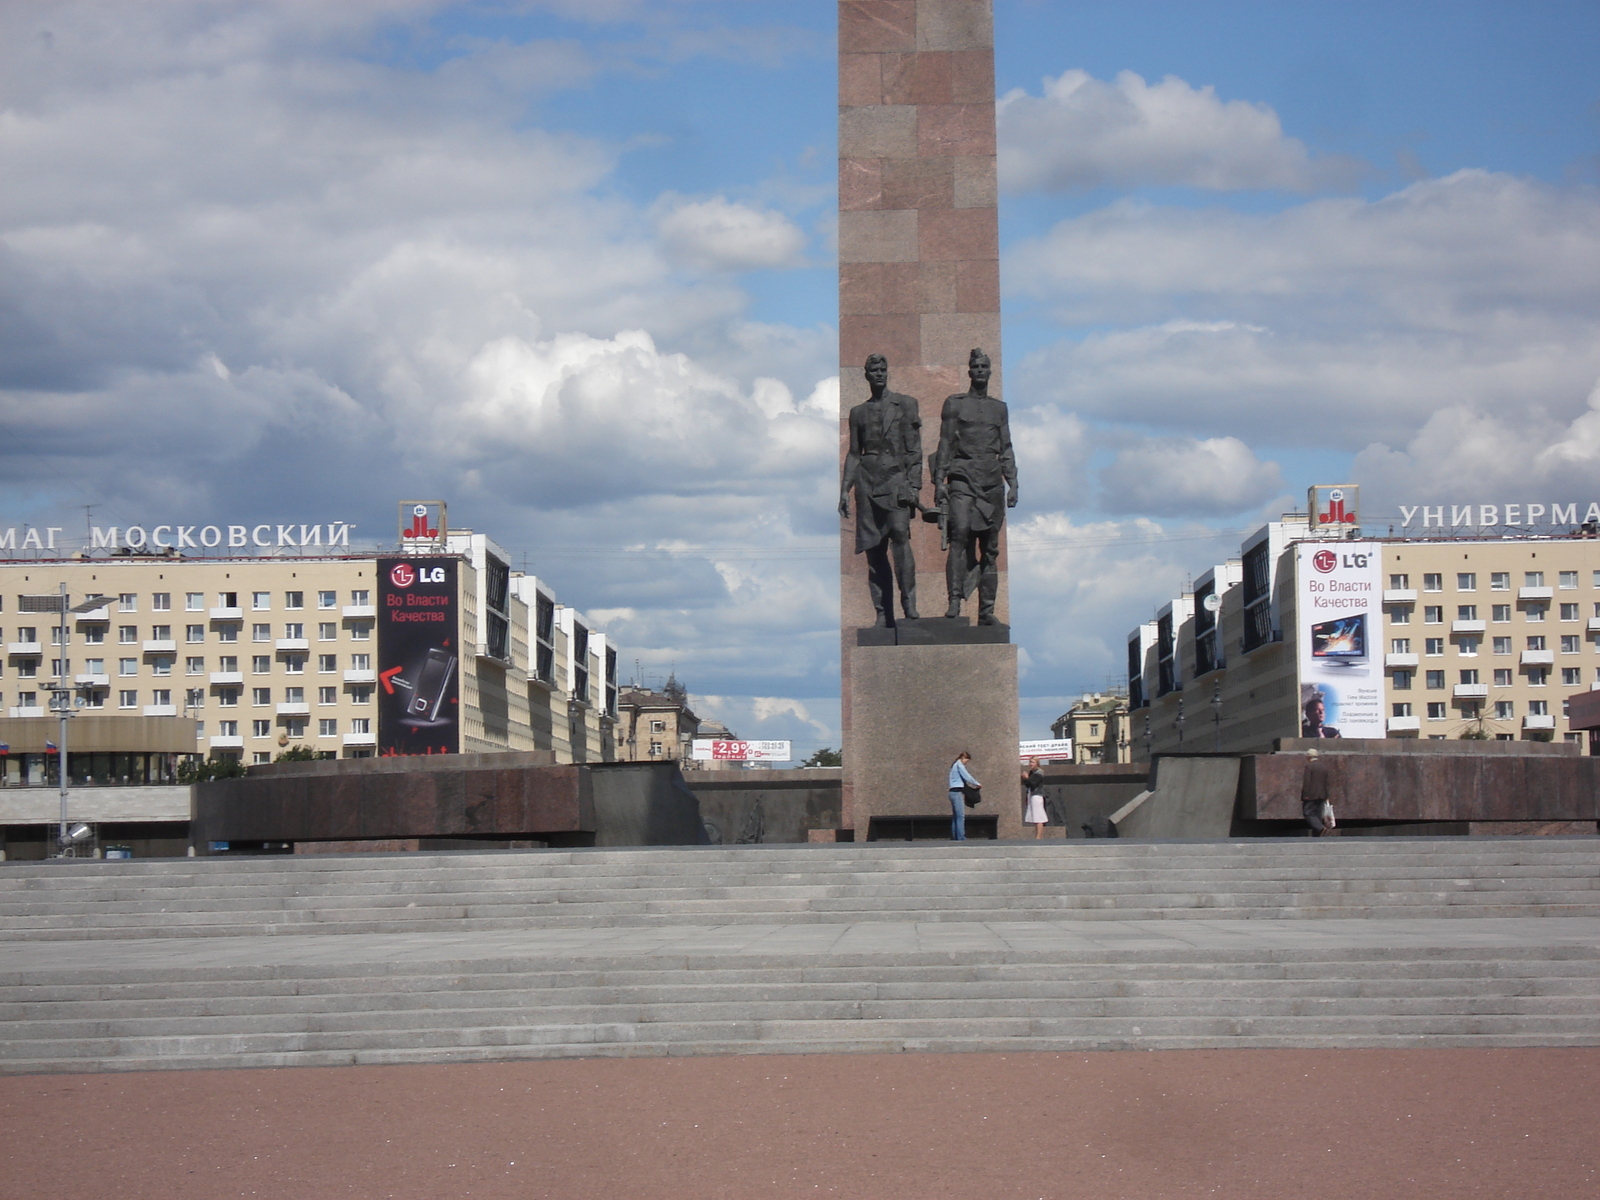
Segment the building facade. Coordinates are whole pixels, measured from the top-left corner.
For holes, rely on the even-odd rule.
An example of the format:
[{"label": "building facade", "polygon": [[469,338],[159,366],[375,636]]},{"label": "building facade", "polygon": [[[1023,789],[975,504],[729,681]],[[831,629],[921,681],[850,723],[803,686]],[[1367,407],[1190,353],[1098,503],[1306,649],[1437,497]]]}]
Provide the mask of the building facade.
[{"label": "building facade", "polygon": [[[0,562],[0,748],[4,786],[35,786],[54,776],[57,715],[49,710],[52,688],[72,687],[76,714],[69,732],[70,776],[74,783],[169,782],[184,755],[237,757],[246,764],[267,762],[289,746],[304,746],[323,757],[364,757],[379,753],[379,690],[412,683],[378,666],[380,555],[372,552],[301,552],[291,557],[196,557],[126,552]],[[549,750],[560,763],[614,758],[616,647],[574,609],[558,604],[548,585],[510,569],[509,556],[484,535],[462,530],[450,532],[440,556],[454,562],[458,645],[439,657],[459,672],[459,751]],[[69,610],[63,638],[59,597],[64,587]]]},{"label": "building facade", "polygon": [[1088,693],[1052,723],[1052,736],[1058,739],[1070,739],[1072,743],[1072,762],[1081,764],[1130,762],[1132,751],[1129,733],[1127,696],[1114,694]]},{"label": "building facade", "polygon": [[1600,541],[1590,535],[1403,538],[1335,538],[1301,513],[1259,529],[1241,545],[1240,557],[1212,567],[1128,635],[1131,736],[1135,758],[1182,751],[1262,752],[1283,736],[1583,740],[1564,720],[1568,695],[1600,686]]}]

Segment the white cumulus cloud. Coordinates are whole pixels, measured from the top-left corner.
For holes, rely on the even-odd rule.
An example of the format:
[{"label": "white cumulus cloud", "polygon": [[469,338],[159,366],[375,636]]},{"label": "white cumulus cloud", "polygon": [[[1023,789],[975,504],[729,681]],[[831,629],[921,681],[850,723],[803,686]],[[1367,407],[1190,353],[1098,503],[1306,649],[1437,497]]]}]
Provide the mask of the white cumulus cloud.
[{"label": "white cumulus cloud", "polygon": [[669,195],[658,206],[656,229],[668,254],[683,265],[709,270],[740,270],[797,266],[801,263],[806,239],[804,233],[782,213],[745,206],[721,196],[697,201]]},{"label": "white cumulus cloud", "polygon": [[1201,517],[1235,514],[1257,507],[1282,489],[1283,481],[1277,463],[1260,461],[1250,447],[1236,437],[1216,437],[1200,440],[1185,438],[1147,438],[1122,449],[1111,463],[1100,471],[1103,509],[1112,512]]}]

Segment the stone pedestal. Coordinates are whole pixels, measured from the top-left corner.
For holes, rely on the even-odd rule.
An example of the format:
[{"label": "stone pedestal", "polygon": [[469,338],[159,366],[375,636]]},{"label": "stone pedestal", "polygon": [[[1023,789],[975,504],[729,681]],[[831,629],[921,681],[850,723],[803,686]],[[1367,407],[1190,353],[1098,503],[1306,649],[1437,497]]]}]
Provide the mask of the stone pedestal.
[{"label": "stone pedestal", "polygon": [[974,755],[968,770],[983,784],[983,803],[968,810],[969,816],[997,818],[999,838],[1022,837],[1018,752],[1017,647],[1007,644],[846,646],[854,717],[845,741],[843,783],[858,842],[869,838],[871,817],[948,817],[948,768],[963,749]]}]

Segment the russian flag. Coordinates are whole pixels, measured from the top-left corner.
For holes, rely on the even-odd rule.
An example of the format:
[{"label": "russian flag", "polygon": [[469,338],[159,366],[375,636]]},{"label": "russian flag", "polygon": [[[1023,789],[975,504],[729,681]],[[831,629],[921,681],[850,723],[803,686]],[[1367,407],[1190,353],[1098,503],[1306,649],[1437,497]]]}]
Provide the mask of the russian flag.
[{"label": "russian flag", "polygon": [[56,744],[47,740],[45,743],[45,749],[46,753],[58,753],[58,748]]},{"label": "russian flag", "polygon": [[10,750],[9,744],[4,743],[0,743],[0,754],[9,754]]}]

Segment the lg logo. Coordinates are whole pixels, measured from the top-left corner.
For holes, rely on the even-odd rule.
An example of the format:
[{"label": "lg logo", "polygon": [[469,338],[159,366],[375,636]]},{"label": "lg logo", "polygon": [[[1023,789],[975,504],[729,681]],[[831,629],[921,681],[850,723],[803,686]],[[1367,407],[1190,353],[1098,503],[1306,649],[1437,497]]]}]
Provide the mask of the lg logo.
[{"label": "lg logo", "polygon": [[1312,560],[1313,568],[1322,573],[1329,573],[1336,569],[1338,562],[1338,556],[1330,550],[1323,549],[1316,552]]},{"label": "lg logo", "polygon": [[438,566],[415,569],[408,563],[399,563],[391,569],[390,578],[393,585],[399,588],[410,588],[414,583],[433,584],[442,584],[447,582],[446,567]]}]

